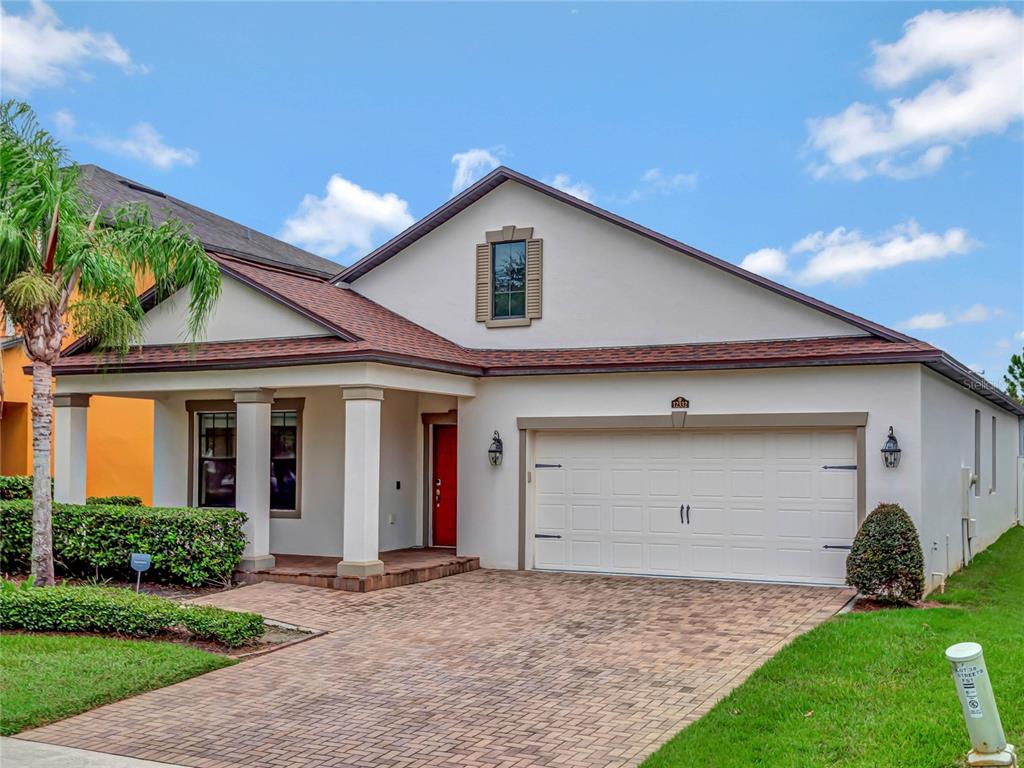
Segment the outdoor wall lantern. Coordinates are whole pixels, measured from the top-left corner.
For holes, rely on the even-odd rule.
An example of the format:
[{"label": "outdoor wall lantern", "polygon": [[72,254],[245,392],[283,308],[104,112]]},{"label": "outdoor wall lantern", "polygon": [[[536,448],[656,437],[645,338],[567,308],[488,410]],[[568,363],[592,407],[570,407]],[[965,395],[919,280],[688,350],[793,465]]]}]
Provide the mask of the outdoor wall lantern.
[{"label": "outdoor wall lantern", "polygon": [[493,466],[498,466],[502,463],[503,451],[503,443],[499,433],[496,429],[493,434],[493,438],[490,446],[488,452],[489,463]]},{"label": "outdoor wall lantern", "polygon": [[888,437],[881,451],[884,467],[892,469],[899,466],[901,455],[901,451],[892,426],[889,426]]}]

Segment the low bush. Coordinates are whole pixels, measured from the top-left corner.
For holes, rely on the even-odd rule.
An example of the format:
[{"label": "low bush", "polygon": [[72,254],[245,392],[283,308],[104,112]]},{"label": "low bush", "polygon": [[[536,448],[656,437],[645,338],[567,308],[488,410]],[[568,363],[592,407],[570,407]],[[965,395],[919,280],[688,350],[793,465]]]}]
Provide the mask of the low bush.
[{"label": "low bush", "polygon": [[914,602],[921,599],[925,585],[923,555],[917,530],[912,520],[899,504],[884,503],[878,505],[866,518],[854,540],[847,561],[847,582],[865,595],[900,603]]},{"label": "low bush", "polygon": [[102,504],[120,506],[138,507],[143,505],[142,499],[138,496],[126,495],[111,495],[113,496],[97,497],[93,496],[86,499],[86,504]]},{"label": "low bush", "polygon": [[33,478],[30,476],[24,476],[18,475],[6,476],[0,475],[0,500],[32,499],[33,483]]},{"label": "low bush", "polygon": [[259,614],[230,611],[211,606],[181,606],[179,622],[198,638],[215,641],[230,647],[238,647],[263,634],[263,618]]},{"label": "low bush", "polygon": [[90,632],[122,635],[132,637],[148,637],[177,628],[184,628],[200,639],[214,641],[229,647],[241,646],[260,638],[264,632],[262,616],[251,613],[238,613],[210,606],[195,606],[181,605],[161,597],[139,594],[127,589],[80,586],[32,587],[26,581],[19,585],[6,581],[0,583],[0,628],[52,632]]},{"label": "low bush", "polygon": [[[152,555],[152,563],[146,577],[193,587],[230,578],[245,548],[244,513],[228,509],[160,508],[100,504],[82,505],[54,504],[52,521],[54,557],[66,574],[81,576],[110,575],[129,576],[129,560],[133,551]],[[0,501],[0,569],[9,573],[27,570],[31,548],[32,500]]]}]

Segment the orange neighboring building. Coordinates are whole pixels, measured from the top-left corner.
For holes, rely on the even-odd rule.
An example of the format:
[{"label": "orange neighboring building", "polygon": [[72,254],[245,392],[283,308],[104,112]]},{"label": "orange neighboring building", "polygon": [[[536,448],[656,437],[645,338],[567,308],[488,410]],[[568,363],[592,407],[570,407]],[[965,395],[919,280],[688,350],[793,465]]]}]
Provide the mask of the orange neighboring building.
[{"label": "orange neighboring building", "polygon": [[[115,495],[137,495],[147,504],[151,504],[153,461],[153,407],[151,401],[96,396],[91,401],[87,438],[88,464],[87,494],[96,496]],[[0,342],[2,347],[5,394],[3,412],[0,418],[0,475],[26,475],[32,473],[31,376],[22,369],[30,364],[19,337],[4,337]]]}]

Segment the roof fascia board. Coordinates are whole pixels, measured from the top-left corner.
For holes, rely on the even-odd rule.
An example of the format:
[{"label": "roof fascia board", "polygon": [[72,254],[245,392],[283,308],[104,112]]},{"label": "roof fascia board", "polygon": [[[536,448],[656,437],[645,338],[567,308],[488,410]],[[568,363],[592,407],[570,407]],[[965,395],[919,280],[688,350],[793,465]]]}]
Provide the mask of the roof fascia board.
[{"label": "roof fascia board", "polygon": [[780,284],[634,222],[506,167],[500,166],[461,193],[366,256],[333,277],[332,282],[351,282],[386,261],[508,180],[514,181],[676,251],[718,268],[740,278],[848,323],[878,337],[893,341],[916,341],[913,338]]}]

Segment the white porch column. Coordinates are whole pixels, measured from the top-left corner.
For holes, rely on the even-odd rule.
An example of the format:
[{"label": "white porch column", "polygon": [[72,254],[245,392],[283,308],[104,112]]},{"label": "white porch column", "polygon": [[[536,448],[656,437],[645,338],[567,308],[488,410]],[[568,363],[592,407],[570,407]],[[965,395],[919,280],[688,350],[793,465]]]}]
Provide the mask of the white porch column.
[{"label": "white porch column", "polygon": [[338,575],[362,577],[384,573],[384,564],[379,558],[379,496],[381,405],[384,390],[370,387],[344,388],[345,416],[344,494],[343,525],[343,559],[338,565]]},{"label": "white porch column", "polygon": [[53,399],[55,414],[54,498],[58,502],[80,504],[84,504],[86,499],[87,459],[87,418],[90,394],[54,394]]},{"label": "white porch column", "polygon": [[236,461],[235,484],[236,507],[247,515],[245,530],[247,542],[240,565],[240,570],[259,570],[273,567],[276,561],[270,553],[270,531],[271,407],[275,390],[260,388],[233,391],[236,405]]}]

